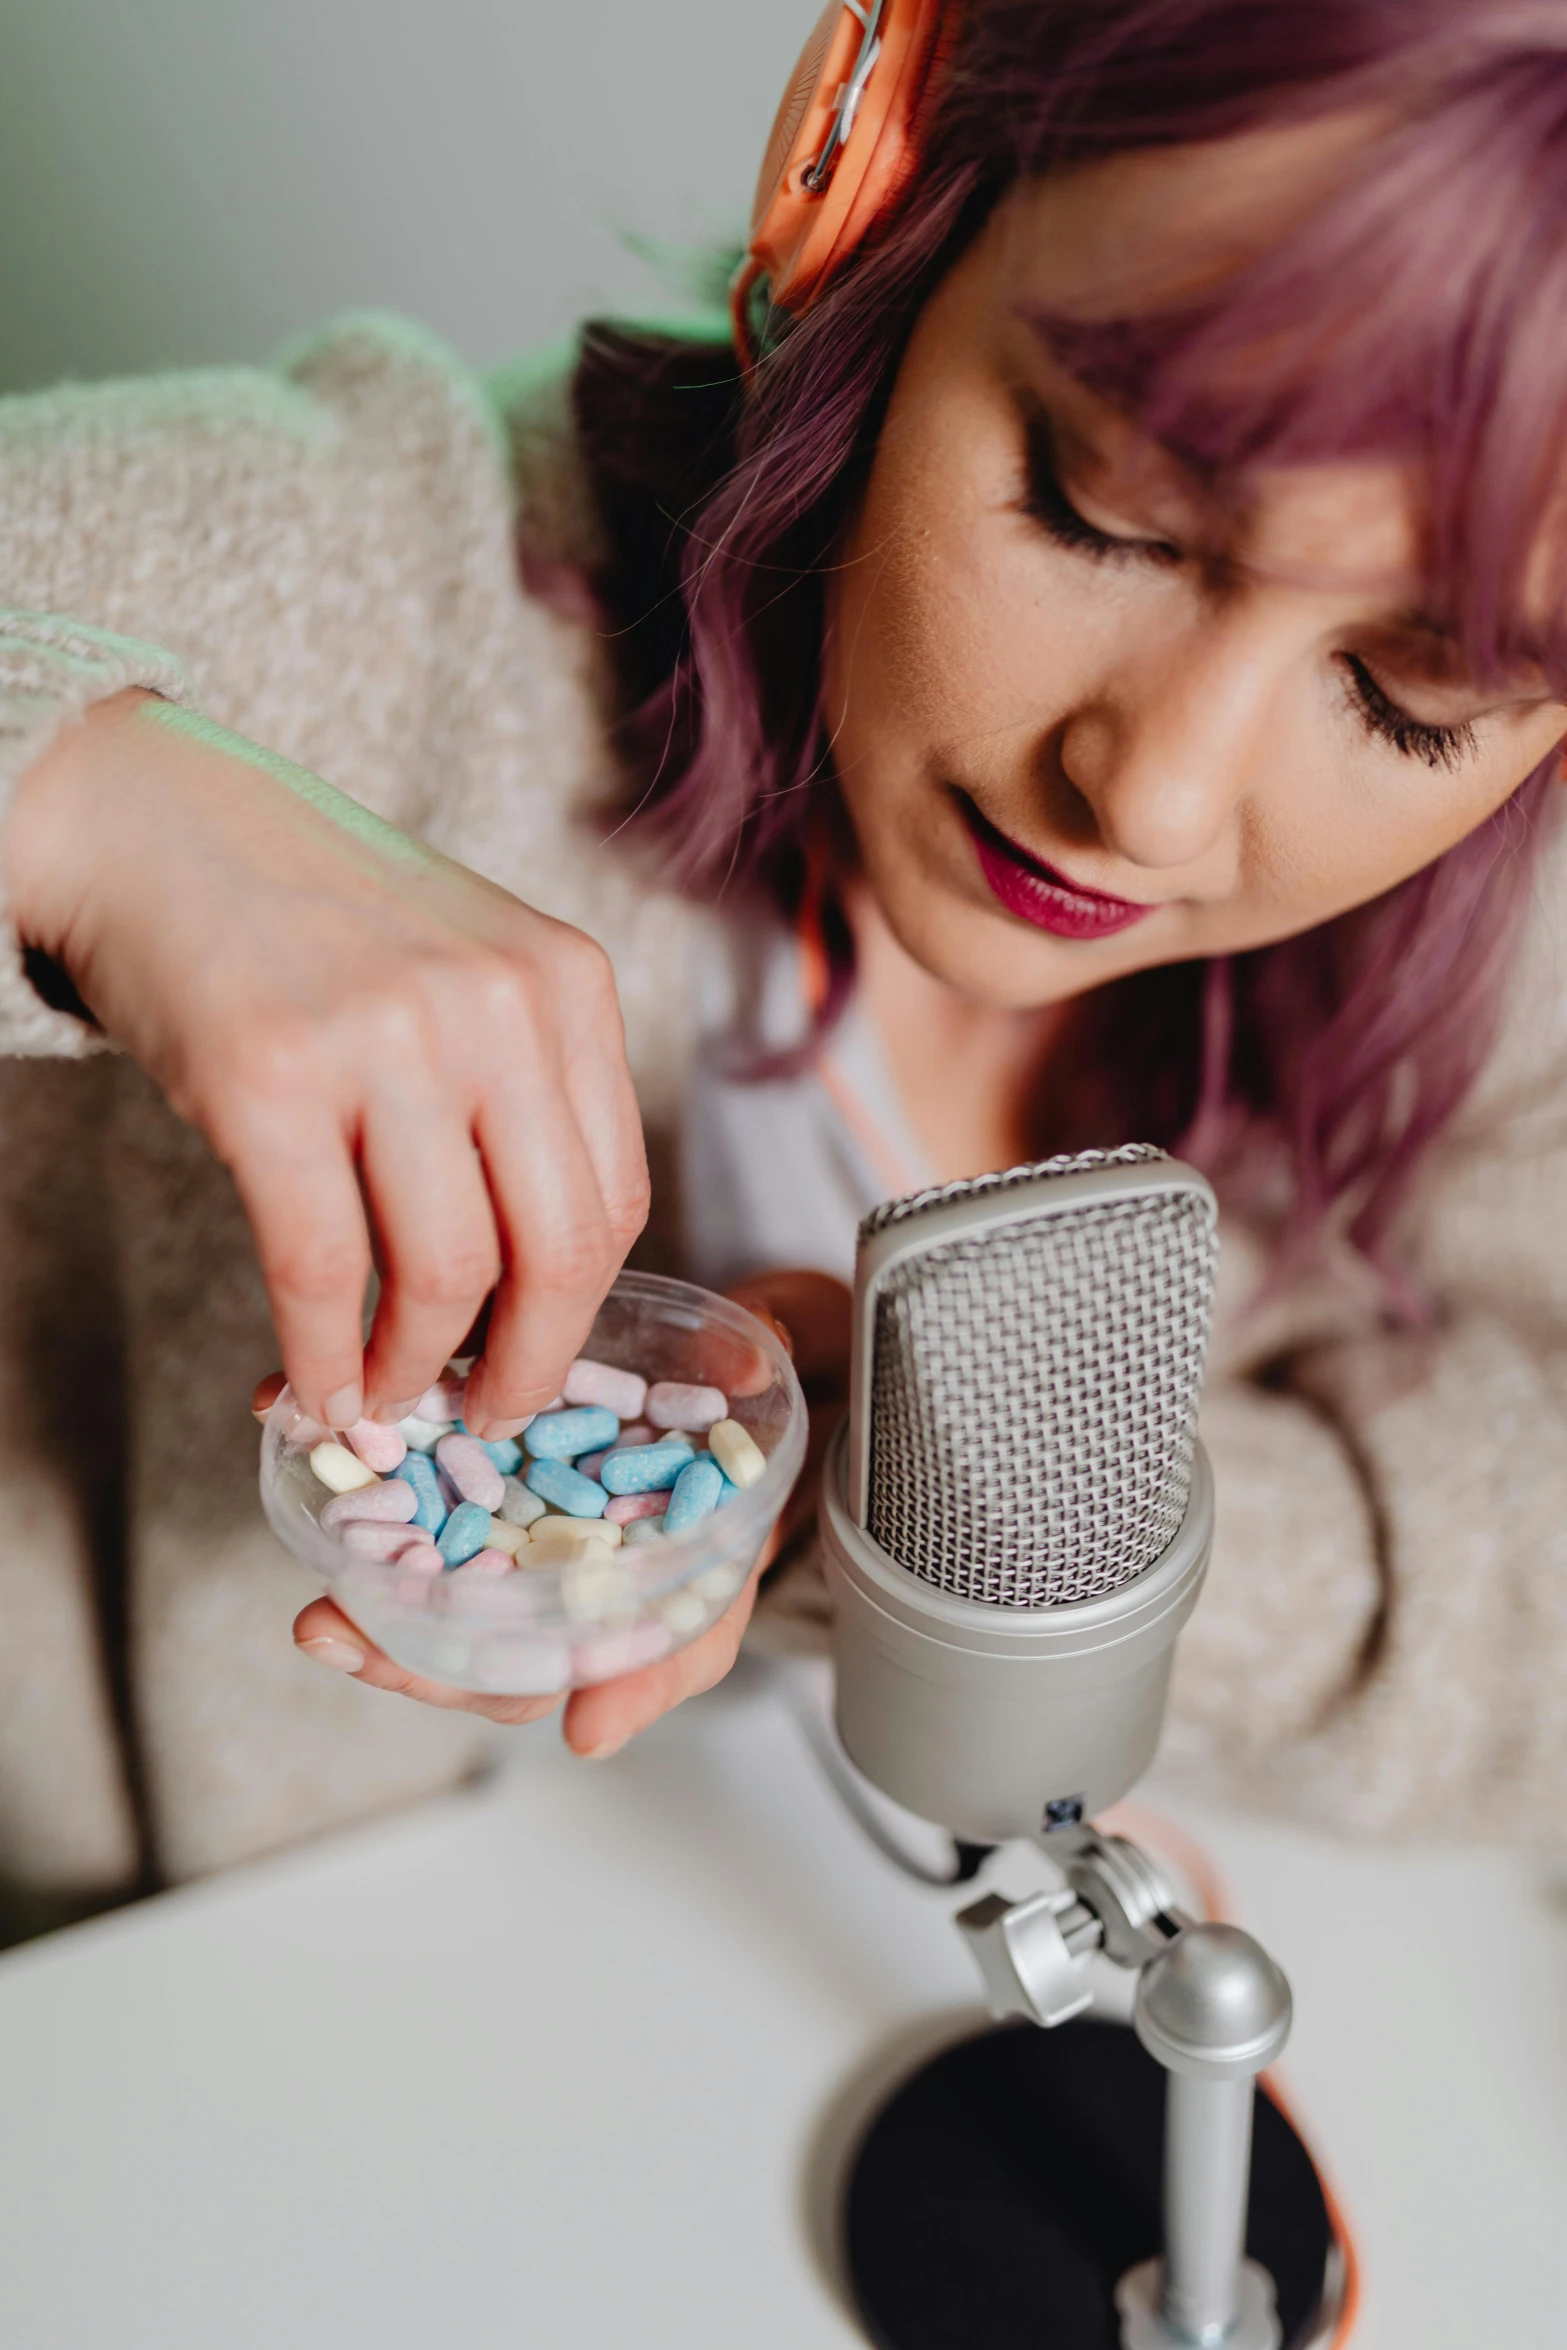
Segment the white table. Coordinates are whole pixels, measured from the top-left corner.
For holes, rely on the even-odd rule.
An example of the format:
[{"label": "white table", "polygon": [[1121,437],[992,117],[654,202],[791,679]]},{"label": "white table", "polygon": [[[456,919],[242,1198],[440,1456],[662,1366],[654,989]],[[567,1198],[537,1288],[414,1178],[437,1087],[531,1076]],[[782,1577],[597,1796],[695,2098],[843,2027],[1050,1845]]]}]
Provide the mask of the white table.
[{"label": "white table", "polygon": [[[912,1884],[866,1846],[819,1778],[785,1685],[754,1668],[605,1767],[570,1763],[548,1725],[519,1734],[507,1775],[465,1796],[80,1928],[0,1958],[0,2341],[10,2350],[512,2350],[843,2350],[860,2340],[830,2278],[831,2170],[881,2082],[975,2006],[968,1959],[947,1919],[955,1897]],[[1299,2017],[1287,2073],[1358,2221],[1370,2272],[1364,2350],[1558,2350],[1567,2210],[1567,1902],[1511,1858],[1363,1853],[1182,1803],[1179,1814],[1215,1851],[1251,1924],[1291,1972]]]}]

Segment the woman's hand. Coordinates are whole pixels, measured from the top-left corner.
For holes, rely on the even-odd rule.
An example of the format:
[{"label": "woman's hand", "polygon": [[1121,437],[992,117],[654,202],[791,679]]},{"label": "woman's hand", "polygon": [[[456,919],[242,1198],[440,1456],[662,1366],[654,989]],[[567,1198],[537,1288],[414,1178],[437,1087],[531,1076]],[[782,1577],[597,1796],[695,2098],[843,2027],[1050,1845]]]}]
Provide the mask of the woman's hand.
[{"label": "woman's hand", "polygon": [[[807,1460],[777,1527],[743,1590],[717,1625],[672,1658],[623,1678],[573,1692],[567,1699],[562,1734],[575,1753],[604,1759],[679,1703],[716,1685],[731,1669],[755,1602],[758,1581],[780,1548],[793,1540],[814,1516],[821,1459],[847,1399],[851,1297],[842,1281],[810,1271],[784,1271],[751,1280],[728,1293],[771,1328],[792,1353],[811,1409]],[[373,1685],[441,1707],[472,1711],[502,1723],[519,1724],[552,1713],[560,1699],[480,1695],[419,1677],[388,1658],[327,1598],[307,1605],[294,1624],[294,1640],[305,1654]],[[257,1417],[264,1420],[282,1386],[281,1373],[260,1382],[252,1402]]]},{"label": "woman's hand", "polygon": [[[4,839],[6,893],[21,936],[62,963],[85,1002],[231,1169],[252,1224],[288,1377],[304,1411],[335,1426],[404,1415],[455,1352],[493,1289],[484,1355],[469,1390],[468,1421],[481,1436],[508,1436],[553,1395],[646,1213],[649,1182],[612,974],[598,945],[389,826],[311,775],[143,693],[102,703],[23,778]],[[362,1307],[373,1256],[384,1278],[369,1348],[362,1346]]]}]

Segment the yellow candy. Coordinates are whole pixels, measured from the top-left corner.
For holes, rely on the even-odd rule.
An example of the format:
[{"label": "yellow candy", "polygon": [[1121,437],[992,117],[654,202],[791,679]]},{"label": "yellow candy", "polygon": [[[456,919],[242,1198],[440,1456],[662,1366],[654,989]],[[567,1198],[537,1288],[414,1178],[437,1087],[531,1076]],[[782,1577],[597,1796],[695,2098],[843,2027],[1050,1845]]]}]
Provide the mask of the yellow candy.
[{"label": "yellow candy", "polygon": [[492,1517],[488,1532],[486,1547],[506,1552],[515,1558],[521,1552],[529,1548],[529,1529]]},{"label": "yellow candy", "polygon": [[[563,1552],[575,1550],[594,1541],[607,1549],[619,1547],[623,1539],[623,1528],[618,1524],[599,1519],[576,1519],[565,1515],[539,1519],[528,1531],[528,1550],[547,1549]],[[530,1557],[528,1564],[538,1563]]]},{"label": "yellow candy", "polygon": [[764,1474],[767,1460],[750,1434],[735,1420],[727,1418],[717,1421],[708,1431],[708,1448],[731,1483],[740,1488],[754,1486]]},{"label": "yellow candy", "polygon": [[380,1481],[376,1473],[344,1446],[333,1440],[327,1440],[316,1445],[309,1455],[311,1469],[319,1480],[335,1493],[342,1494],[362,1489]]}]

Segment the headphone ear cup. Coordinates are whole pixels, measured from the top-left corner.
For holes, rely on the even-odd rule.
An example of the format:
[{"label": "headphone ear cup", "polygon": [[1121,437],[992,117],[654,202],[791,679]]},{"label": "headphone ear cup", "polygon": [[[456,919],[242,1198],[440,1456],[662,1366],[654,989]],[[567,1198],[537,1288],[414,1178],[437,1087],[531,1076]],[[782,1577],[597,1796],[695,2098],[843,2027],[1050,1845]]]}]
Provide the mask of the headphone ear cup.
[{"label": "headphone ear cup", "polygon": [[839,266],[896,204],[918,163],[917,134],[934,63],[946,51],[942,35],[949,0],[884,0],[876,30],[880,45],[848,134],[821,189],[812,190],[805,179],[828,145],[844,91],[861,55],[866,29],[861,13],[837,0],[829,0],[802,53],[777,114],[758,181],[747,258],[736,288],[736,331],[744,338],[743,299],[758,276],[768,277],[771,305],[797,315],[809,307]]}]

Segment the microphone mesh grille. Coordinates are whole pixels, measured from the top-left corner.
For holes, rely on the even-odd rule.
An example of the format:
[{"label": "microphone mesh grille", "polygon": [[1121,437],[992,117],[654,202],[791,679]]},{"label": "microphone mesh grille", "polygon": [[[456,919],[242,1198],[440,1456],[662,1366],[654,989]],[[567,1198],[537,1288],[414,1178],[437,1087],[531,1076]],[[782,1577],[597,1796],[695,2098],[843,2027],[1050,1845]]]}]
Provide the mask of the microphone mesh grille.
[{"label": "microphone mesh grille", "polygon": [[[896,1563],[957,1598],[1022,1609],[1111,1594],[1151,1566],[1174,1540],[1187,1506],[1214,1281],[1216,1237],[1211,1201],[1200,1190],[1153,1190],[1118,1200],[1088,1201],[936,1245],[889,1268],[875,1301],[867,1530]],[[1088,1153],[892,1203],[867,1222],[876,1230],[945,1201],[1053,1174],[1164,1156],[1135,1145],[1124,1151]]]}]

